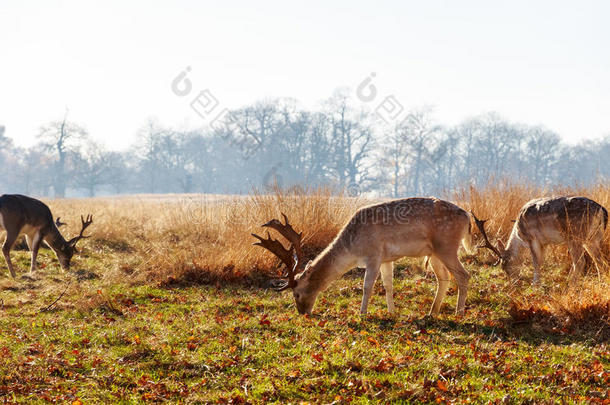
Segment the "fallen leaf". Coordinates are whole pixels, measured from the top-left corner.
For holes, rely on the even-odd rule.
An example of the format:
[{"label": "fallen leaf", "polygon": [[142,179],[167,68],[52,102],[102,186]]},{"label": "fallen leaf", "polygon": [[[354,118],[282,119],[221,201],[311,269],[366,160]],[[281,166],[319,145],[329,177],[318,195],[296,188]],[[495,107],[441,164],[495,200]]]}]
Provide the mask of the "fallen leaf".
[{"label": "fallen leaf", "polygon": [[447,392],[448,390],[446,383],[442,380],[440,380],[440,379],[436,381],[436,386],[440,391]]}]

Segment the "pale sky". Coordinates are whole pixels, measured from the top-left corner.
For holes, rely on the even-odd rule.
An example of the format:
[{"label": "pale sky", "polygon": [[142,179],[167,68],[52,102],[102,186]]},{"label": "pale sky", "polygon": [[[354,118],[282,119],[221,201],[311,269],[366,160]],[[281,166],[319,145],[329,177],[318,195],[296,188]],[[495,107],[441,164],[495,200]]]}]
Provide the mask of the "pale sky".
[{"label": "pale sky", "polygon": [[[449,125],[486,111],[496,111],[509,120],[546,125],[572,144],[582,138],[597,138],[610,132],[610,1],[311,1],[135,1],[46,1],[0,0],[0,125],[6,125],[6,134],[22,145],[31,145],[41,124],[61,118],[68,106],[71,120],[83,124],[94,138],[113,148],[125,148],[134,141],[136,132],[150,117],[156,117],[161,123],[186,129],[203,125],[202,119],[190,109],[189,102],[200,90],[209,89],[223,108],[233,108],[265,98],[292,97],[313,108],[340,86],[356,87],[373,71],[380,99],[392,93],[406,108],[433,105],[438,120]],[[193,91],[188,97],[179,97],[171,91],[171,81],[189,65]]]}]

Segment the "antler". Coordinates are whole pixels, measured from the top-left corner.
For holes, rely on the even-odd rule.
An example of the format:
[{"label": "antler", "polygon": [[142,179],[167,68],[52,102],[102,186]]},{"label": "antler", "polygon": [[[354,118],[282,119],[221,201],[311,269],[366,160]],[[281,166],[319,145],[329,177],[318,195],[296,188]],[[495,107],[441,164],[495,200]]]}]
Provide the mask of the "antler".
[{"label": "antler", "polygon": [[86,220],[81,214],[81,219],[82,227],[80,232],[79,235],[69,241],[69,245],[70,244],[74,246],[79,240],[84,239],[89,237],[91,236],[84,236],[83,234],[87,227],[91,225],[93,221],[92,215],[88,214],[86,218]]},{"label": "antler", "polygon": [[269,232],[267,232],[267,239],[253,233],[251,234],[260,241],[253,244],[254,245],[263,247],[268,250],[274,254],[285,264],[288,269],[292,268],[294,265],[294,258],[293,260],[294,248],[286,249],[278,240],[271,238]]},{"label": "antler", "polygon": [[303,233],[297,233],[289,223],[287,216],[283,213],[281,213],[284,219],[284,225],[278,219],[273,219],[261,226],[265,227],[269,227],[276,230],[283,236],[291,243],[291,247],[294,247],[297,257],[302,258],[301,241]]},{"label": "antler", "polygon": [[485,223],[488,220],[479,220],[475,215],[473,211],[471,211],[471,213],[475,221],[475,223],[477,227],[481,233],[483,237],[485,242],[484,246],[480,246],[479,248],[484,247],[490,249],[500,260],[503,256],[502,253],[494,246],[493,246],[489,240],[484,227]]},{"label": "antler", "polygon": [[62,226],[67,225],[67,223],[63,222],[60,221],[60,217],[57,217],[55,224],[58,228]]},{"label": "antler", "polygon": [[86,228],[91,225],[93,221],[92,214],[88,214],[86,220],[84,219],[82,215],[81,216],[82,229],[81,230],[78,237],[79,239],[91,237],[89,236],[84,236],[83,234]]},{"label": "antler", "polygon": [[289,288],[294,288],[296,285],[295,277],[302,263],[302,248],[301,246],[302,232],[298,234],[290,224],[286,215],[282,213],[284,219],[284,223],[274,218],[261,226],[274,229],[278,232],[291,243],[290,248],[286,249],[278,240],[272,238],[267,231],[267,239],[253,233],[251,234],[260,241],[253,244],[263,247],[273,253],[283,262],[287,269],[286,274],[283,278],[289,280],[275,290],[282,291]]}]

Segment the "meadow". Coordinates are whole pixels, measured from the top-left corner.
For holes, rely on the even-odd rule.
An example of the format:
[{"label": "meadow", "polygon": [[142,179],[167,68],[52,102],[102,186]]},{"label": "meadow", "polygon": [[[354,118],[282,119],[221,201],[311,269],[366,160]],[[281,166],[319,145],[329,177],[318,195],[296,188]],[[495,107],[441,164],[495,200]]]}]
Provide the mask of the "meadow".
[{"label": "meadow", "polygon": [[[531,286],[531,263],[526,261],[518,284],[511,284],[488,251],[461,254],[461,260],[472,275],[465,316],[453,315],[457,293],[454,284],[438,318],[426,317],[436,286],[433,273],[425,268],[422,259],[402,259],[395,272],[396,314],[388,315],[380,281],[365,317],[359,315],[363,270],[353,269],[321,295],[311,317],[298,316],[291,293],[270,290],[270,281],[279,275],[278,262],[269,252],[253,245],[252,233],[264,232],[260,225],[286,212],[294,228],[303,232],[305,255],[312,258],[323,249],[358,208],[373,200],[336,195],[327,190],[290,189],[267,194],[255,192],[246,196],[204,196],[200,195],[142,196],[47,201],[54,214],[69,224],[60,229],[67,237],[78,233],[81,214],[93,213],[94,221],[70,272],[63,273],[53,253],[45,248],[39,256],[40,271],[28,276],[29,254],[24,248],[11,252],[19,268],[17,278],[12,280],[3,264],[0,277],[0,399],[4,402],[131,403],[167,401],[185,403],[388,403],[482,403],[610,403],[610,231],[606,231],[601,274],[592,269],[572,286],[566,283],[570,263],[565,247],[549,248],[540,285]],[[542,189],[499,182],[482,190],[466,189],[446,197],[488,221],[489,236],[506,240],[521,204],[535,197],[560,194],[583,194],[610,208],[610,189],[606,183],[583,189]]]}]

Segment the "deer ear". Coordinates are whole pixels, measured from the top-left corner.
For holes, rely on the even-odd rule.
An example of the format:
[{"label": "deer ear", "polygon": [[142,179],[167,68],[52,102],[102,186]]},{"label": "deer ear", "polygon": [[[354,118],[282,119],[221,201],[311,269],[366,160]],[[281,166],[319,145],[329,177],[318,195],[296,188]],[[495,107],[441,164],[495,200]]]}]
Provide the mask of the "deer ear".
[{"label": "deer ear", "polygon": [[501,253],[504,253],[505,251],[505,246],[503,242],[499,239],[497,241],[498,247]]}]

